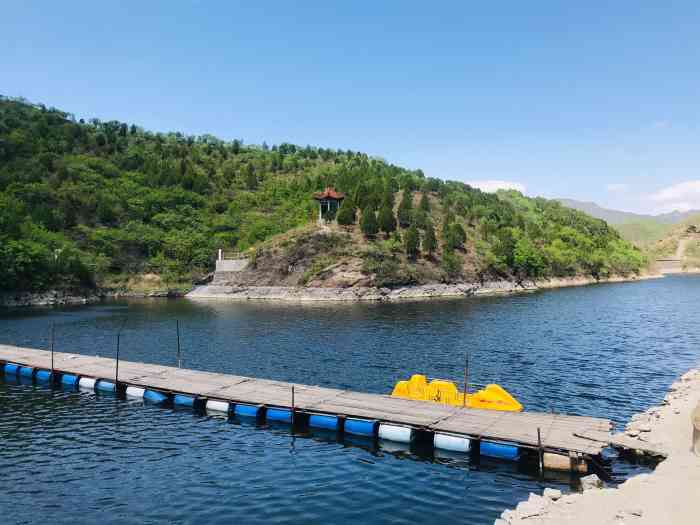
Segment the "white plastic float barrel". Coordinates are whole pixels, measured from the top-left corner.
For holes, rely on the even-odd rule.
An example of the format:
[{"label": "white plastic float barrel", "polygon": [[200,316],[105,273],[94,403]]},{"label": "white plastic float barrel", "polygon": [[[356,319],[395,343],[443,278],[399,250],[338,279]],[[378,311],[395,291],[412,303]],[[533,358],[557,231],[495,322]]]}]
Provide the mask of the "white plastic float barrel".
[{"label": "white plastic float barrel", "polygon": [[144,400],[152,403],[159,404],[165,403],[168,399],[167,395],[161,392],[153,390],[146,390],[144,394]]},{"label": "white plastic float barrel", "polygon": [[96,381],[94,378],[85,377],[81,377],[79,381],[79,389],[84,390],[95,391]]},{"label": "white plastic float barrel", "polygon": [[230,410],[230,406],[228,402],[209,399],[206,403],[206,409],[207,413],[212,413],[217,414],[228,415]]},{"label": "white plastic float barrel", "polygon": [[467,453],[469,452],[471,443],[469,439],[461,437],[444,434],[435,433],[434,435],[433,444],[435,448],[454,452]]},{"label": "white plastic float barrel", "polygon": [[331,430],[337,430],[339,425],[339,418],[336,416],[316,414],[313,414],[309,416],[308,426],[310,427]]},{"label": "white plastic float barrel", "polygon": [[125,393],[127,398],[133,398],[138,399],[143,398],[145,393],[145,389],[140,387],[130,386],[128,386]]},{"label": "white plastic float barrel", "polygon": [[34,374],[34,368],[25,366],[21,366],[19,370],[19,374],[21,377],[28,378],[32,378]]},{"label": "white plastic float barrel", "polygon": [[37,370],[35,377],[37,382],[50,382],[51,380],[51,371],[47,370]]},{"label": "white plastic float barrel", "polygon": [[392,441],[400,443],[411,443],[413,436],[413,428],[407,427],[392,425],[382,423],[379,426],[378,435],[380,439]]},{"label": "white plastic float barrel", "polygon": [[113,382],[101,379],[96,382],[95,389],[98,391],[107,393],[112,392],[112,393],[116,392],[116,386]]}]

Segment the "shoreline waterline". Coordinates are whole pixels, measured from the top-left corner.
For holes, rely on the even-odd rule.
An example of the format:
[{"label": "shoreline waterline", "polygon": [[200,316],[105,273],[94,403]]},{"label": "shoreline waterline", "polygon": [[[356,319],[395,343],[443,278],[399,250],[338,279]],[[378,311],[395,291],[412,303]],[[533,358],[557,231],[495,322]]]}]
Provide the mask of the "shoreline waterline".
[{"label": "shoreline waterline", "polygon": [[447,284],[439,283],[391,288],[371,287],[325,288],[320,287],[238,286],[200,285],[187,293],[165,290],[148,293],[114,292],[97,292],[84,294],[53,290],[42,292],[7,292],[0,295],[0,307],[7,308],[35,306],[84,305],[114,299],[184,298],[195,300],[214,300],[237,301],[254,300],[276,302],[366,302],[447,299],[471,297],[487,297],[528,293],[542,290],[612,283],[635,282],[666,277],[662,274],[642,274],[627,276],[618,276],[602,279],[587,277],[554,278],[545,280],[517,282],[509,281],[492,281],[484,283],[463,283]]},{"label": "shoreline waterline", "polygon": [[509,281],[497,281],[478,283],[435,284],[388,288],[369,287],[337,288],[284,287],[270,286],[261,287],[247,286],[203,285],[188,293],[185,298],[195,300],[218,300],[243,301],[250,300],[292,302],[352,302],[395,301],[499,296],[535,292],[539,290],[612,283],[631,282],[665,277],[660,274],[644,274],[625,277],[619,276],[603,279],[588,277],[559,278],[540,281],[528,281],[520,283]]},{"label": "shoreline waterline", "polygon": [[493,525],[518,525],[526,523],[580,525],[595,523],[625,523],[629,520],[636,524],[672,523],[676,525],[689,525],[697,523],[696,499],[700,494],[700,457],[692,452],[693,424],[691,420],[693,412],[700,403],[700,367],[695,367],[679,377],[670,387],[661,404],[650,407],[644,412],[633,415],[623,433],[628,440],[638,440],[643,447],[651,447],[662,451],[665,456],[652,473],[632,476],[615,488],[584,488],[583,492],[563,495],[558,491],[545,489],[542,496],[532,493],[514,509],[505,510]]}]

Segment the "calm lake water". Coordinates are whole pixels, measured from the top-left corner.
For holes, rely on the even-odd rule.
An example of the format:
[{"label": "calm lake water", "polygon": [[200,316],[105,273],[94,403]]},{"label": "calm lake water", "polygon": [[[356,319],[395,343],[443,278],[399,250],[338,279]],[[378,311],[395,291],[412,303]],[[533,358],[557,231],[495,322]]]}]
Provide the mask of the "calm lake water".
[{"label": "calm lake water", "polygon": [[[180,320],[184,367],[380,393],[390,393],[395,381],[416,372],[461,381],[465,354],[470,353],[470,379],[476,383],[500,382],[529,409],[601,416],[622,424],[630,415],[660,401],[673,379],[700,361],[697,306],[700,295],[700,275],[555,290],[509,297],[386,304],[285,305],[164,300],[115,302],[86,307],[0,311],[0,342],[47,349],[51,322],[56,322],[56,350],[114,356],[116,329],[126,319],[122,340],[122,359],[176,365],[176,320]],[[234,523],[325,523],[329,522],[396,523],[442,520],[446,523],[492,523],[502,510],[547,485],[569,490],[569,475],[551,475],[542,482],[531,472],[494,460],[472,464],[468,458],[431,458],[402,448],[374,448],[370,442],[338,442],[332,433],[292,435],[287,427],[263,427],[87,393],[65,391],[0,379],[0,462],[0,506],[3,523]],[[615,460],[612,472],[617,479],[629,472],[629,466]]]}]

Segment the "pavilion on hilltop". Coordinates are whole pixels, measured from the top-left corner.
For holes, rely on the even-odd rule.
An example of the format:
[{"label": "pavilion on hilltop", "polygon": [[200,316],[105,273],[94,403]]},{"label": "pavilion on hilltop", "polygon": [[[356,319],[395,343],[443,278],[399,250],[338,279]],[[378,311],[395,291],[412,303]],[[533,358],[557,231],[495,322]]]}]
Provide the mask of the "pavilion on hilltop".
[{"label": "pavilion on hilltop", "polygon": [[338,209],[345,196],[343,193],[337,191],[332,187],[326,187],[323,191],[314,193],[313,198],[319,202],[319,223],[323,224],[334,220]]}]

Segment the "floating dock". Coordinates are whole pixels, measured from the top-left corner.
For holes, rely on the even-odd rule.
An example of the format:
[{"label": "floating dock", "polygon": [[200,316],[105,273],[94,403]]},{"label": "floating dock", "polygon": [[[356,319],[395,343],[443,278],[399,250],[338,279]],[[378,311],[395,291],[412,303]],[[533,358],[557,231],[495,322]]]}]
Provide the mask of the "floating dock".
[{"label": "floating dock", "polygon": [[205,408],[231,415],[254,416],[263,420],[305,424],[346,433],[410,443],[416,441],[459,452],[479,451],[482,455],[514,460],[524,454],[539,459],[540,468],[585,471],[588,461],[600,455],[607,442],[582,437],[592,433],[598,436],[609,435],[613,424],[607,419],[550,413],[496,411],[464,408],[375,394],[328,388],[119,360],[110,358],[58,352],[52,354],[48,351],[0,344],[0,364],[5,375],[16,375],[76,388],[82,387],[129,397],[141,397],[150,401]]}]

